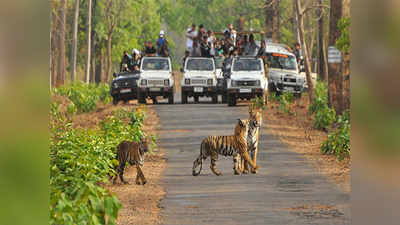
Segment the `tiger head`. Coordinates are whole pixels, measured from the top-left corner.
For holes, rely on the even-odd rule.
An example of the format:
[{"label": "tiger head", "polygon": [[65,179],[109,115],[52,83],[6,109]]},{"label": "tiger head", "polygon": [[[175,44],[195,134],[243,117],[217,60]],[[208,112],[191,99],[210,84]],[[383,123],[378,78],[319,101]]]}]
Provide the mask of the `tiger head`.
[{"label": "tiger head", "polygon": [[150,148],[151,144],[151,137],[147,136],[148,137],[144,136],[146,137],[142,137],[140,141],[140,145],[139,148],[141,152],[147,152],[149,151],[151,147]]},{"label": "tiger head", "polygon": [[250,126],[256,127],[260,127],[262,123],[262,115],[260,111],[259,110],[255,110],[251,109],[249,111],[249,116]]},{"label": "tiger head", "polygon": [[235,128],[235,134],[236,136],[240,135],[240,136],[244,135],[245,136],[247,135],[249,122],[248,120],[244,120],[238,119],[238,122]]}]

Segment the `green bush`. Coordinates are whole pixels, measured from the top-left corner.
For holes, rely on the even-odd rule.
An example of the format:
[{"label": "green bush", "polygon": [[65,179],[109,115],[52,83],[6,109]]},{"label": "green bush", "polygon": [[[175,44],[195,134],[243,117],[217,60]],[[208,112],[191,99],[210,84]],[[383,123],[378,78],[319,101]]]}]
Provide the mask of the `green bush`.
[{"label": "green bush", "polygon": [[295,101],[295,95],[294,97],[293,93],[285,92],[281,94],[278,94],[274,92],[269,95],[268,100],[270,101],[279,103],[279,111],[283,113],[290,114],[294,114],[294,113],[291,108],[291,104]]},{"label": "green bush", "polygon": [[50,123],[51,127],[50,150],[50,224],[105,224],[105,215],[109,218],[108,224],[115,224],[116,219],[121,205],[118,198],[100,185],[109,182],[110,176],[115,175],[115,166],[119,164],[115,159],[116,155],[117,145],[124,140],[138,141],[143,134],[142,125],[144,118],[144,113],[137,111],[127,111],[123,110],[117,111],[111,116],[102,121],[100,129],[92,130],[74,129],[71,122],[59,109],[58,104],[54,103],[51,106],[51,118]]},{"label": "green bush", "polygon": [[344,159],[346,157],[350,155],[350,114],[349,112],[345,112],[344,114],[338,117],[337,125],[338,125],[336,129],[328,135],[328,139],[322,144],[321,149],[324,154],[335,154],[340,161]]},{"label": "green bush", "polygon": [[266,105],[265,100],[263,97],[257,97],[250,100],[250,107],[253,109],[258,109],[265,110]]},{"label": "green bush", "polygon": [[315,95],[314,104],[309,107],[309,111],[314,114],[314,128],[319,129],[326,130],[332,126],[336,119],[336,115],[335,110],[329,107],[328,102],[328,91],[326,83],[321,82],[317,82],[315,89]]},{"label": "green bush", "polygon": [[79,81],[72,84],[63,86],[54,90],[55,93],[59,95],[68,97],[74,104],[78,112],[90,112],[96,109],[96,104],[100,102],[107,103],[111,102],[111,97],[109,93],[109,84],[87,84]]}]

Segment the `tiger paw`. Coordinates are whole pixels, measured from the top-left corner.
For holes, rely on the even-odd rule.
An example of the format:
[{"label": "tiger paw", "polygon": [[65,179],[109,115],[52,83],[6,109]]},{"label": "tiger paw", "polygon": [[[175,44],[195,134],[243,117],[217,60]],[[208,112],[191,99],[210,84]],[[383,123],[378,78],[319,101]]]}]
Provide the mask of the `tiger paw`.
[{"label": "tiger paw", "polygon": [[236,170],[234,170],[234,175],[240,175],[240,172]]},{"label": "tiger paw", "polygon": [[257,170],[253,169],[251,171],[252,174],[257,174]]},{"label": "tiger paw", "polygon": [[243,170],[243,174],[248,174],[250,172],[247,170]]}]

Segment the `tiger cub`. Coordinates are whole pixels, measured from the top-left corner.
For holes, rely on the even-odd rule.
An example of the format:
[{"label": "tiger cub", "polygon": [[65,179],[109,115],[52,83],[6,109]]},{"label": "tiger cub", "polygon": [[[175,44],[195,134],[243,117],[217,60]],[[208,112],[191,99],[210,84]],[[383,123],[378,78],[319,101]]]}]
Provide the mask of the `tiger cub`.
[{"label": "tiger cub", "polygon": [[[248,153],[251,157],[255,164],[257,160],[258,147],[259,135],[259,131],[262,124],[262,115],[260,111],[258,110],[254,111],[251,107],[249,110],[249,127],[247,141]],[[243,174],[248,174],[248,165],[247,161],[243,160],[242,161]],[[254,175],[258,171],[254,168],[252,168],[251,171]]]},{"label": "tiger cub", "polygon": [[[144,162],[144,154],[149,151],[150,145],[149,138],[142,138],[139,143],[135,142],[127,141],[122,141],[118,146],[117,155],[117,159],[119,163],[119,166],[117,166],[116,170],[122,183],[127,184],[129,183],[123,179],[123,175],[127,161],[131,165],[136,165],[137,171],[136,184],[143,185],[147,182],[145,177],[142,171],[142,169]],[[116,175],[113,180],[113,183],[115,183],[118,177]]]},{"label": "tiger cub", "polygon": [[[234,135],[230,136],[210,136],[204,139],[201,144],[200,150],[200,154],[196,160],[193,163],[192,176],[198,176],[202,169],[202,162],[209,156],[211,156],[211,163],[210,167],[213,173],[218,176],[223,174],[216,170],[216,162],[218,159],[218,155],[233,156],[234,168],[235,174],[240,174],[240,165],[239,165],[241,157],[248,161],[253,168],[257,169],[259,168],[250,158],[247,151],[247,144],[248,124],[248,120],[239,120],[235,128]],[[196,169],[200,164],[200,169],[197,173]]]}]

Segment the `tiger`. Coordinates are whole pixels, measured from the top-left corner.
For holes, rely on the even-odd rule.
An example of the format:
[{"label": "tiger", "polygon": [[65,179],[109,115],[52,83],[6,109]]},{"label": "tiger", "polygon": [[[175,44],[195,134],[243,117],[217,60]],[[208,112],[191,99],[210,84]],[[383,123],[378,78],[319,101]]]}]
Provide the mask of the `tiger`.
[{"label": "tiger", "polygon": [[[262,124],[262,115],[260,111],[258,110],[254,111],[253,108],[249,108],[249,127],[247,141],[248,153],[251,157],[255,164],[257,160],[258,147],[259,135],[259,131]],[[247,161],[243,160],[242,161],[243,174],[248,174],[248,165]],[[251,173],[255,174],[257,173],[257,169],[251,168]]]},{"label": "tiger", "polygon": [[[203,160],[206,160],[208,156],[211,156],[211,162],[210,166],[211,170],[214,174],[218,176],[222,175],[221,172],[216,170],[216,162],[218,159],[218,155],[233,156],[234,170],[235,175],[240,175],[240,165],[239,165],[241,157],[248,161],[251,166],[256,169],[260,168],[251,160],[248,154],[247,149],[248,120],[239,120],[235,128],[234,135],[230,136],[210,136],[204,139],[201,144],[200,149],[200,154],[193,163],[192,176],[198,176],[202,170],[202,166]],[[196,168],[200,165],[200,170],[196,173]]]},{"label": "tiger", "polygon": [[[117,154],[116,158],[120,164],[115,168],[119,176],[121,182],[125,184],[129,184],[129,182],[125,181],[123,177],[125,166],[127,162],[131,165],[136,165],[137,170],[136,183],[138,185],[145,185],[147,182],[142,170],[144,162],[144,154],[149,151],[150,147],[149,138],[142,138],[139,143],[130,141],[123,141],[118,145],[117,149]],[[118,176],[114,176],[113,182],[115,185],[116,179],[117,181]]]}]

